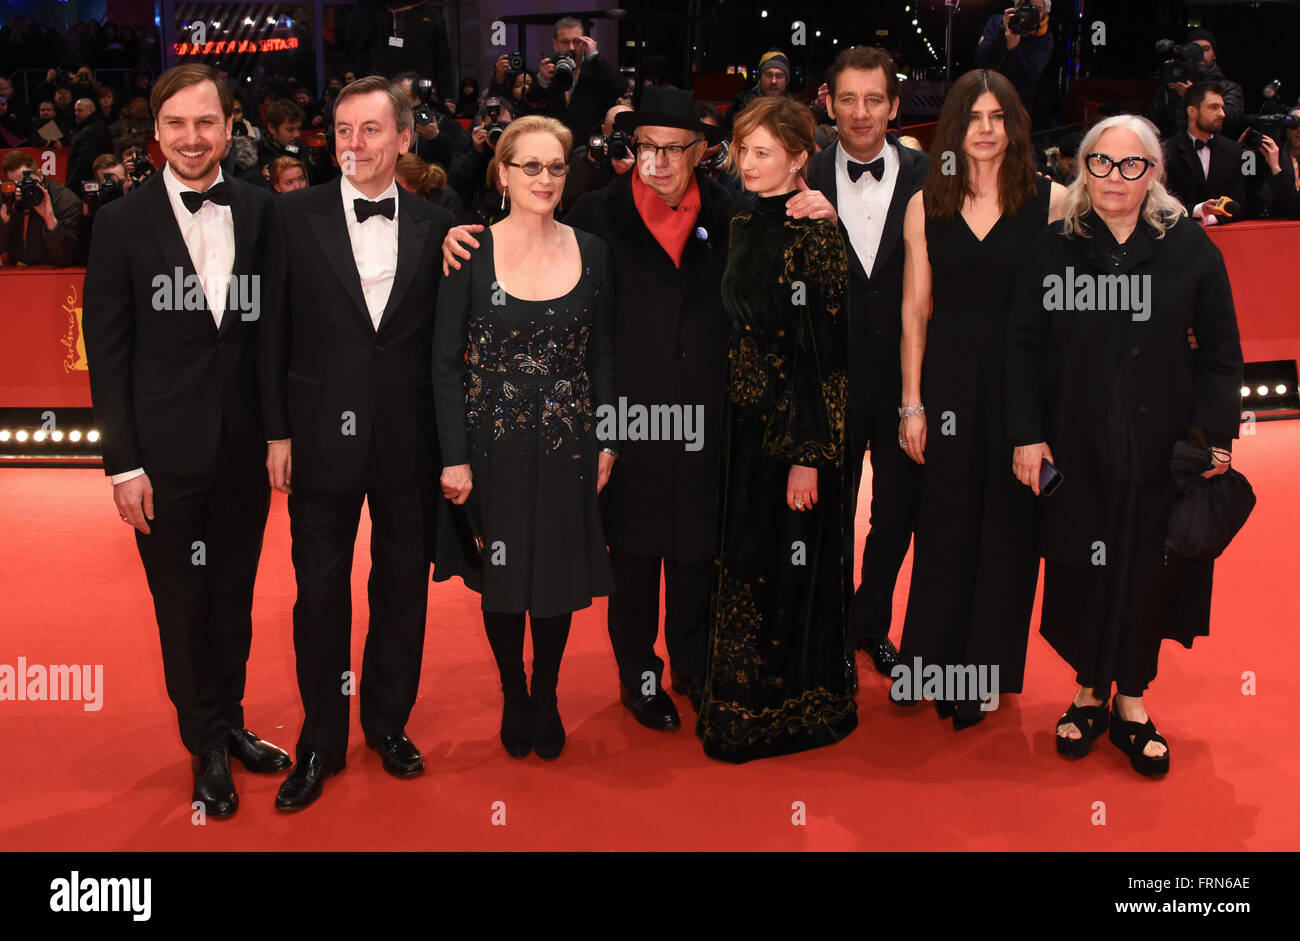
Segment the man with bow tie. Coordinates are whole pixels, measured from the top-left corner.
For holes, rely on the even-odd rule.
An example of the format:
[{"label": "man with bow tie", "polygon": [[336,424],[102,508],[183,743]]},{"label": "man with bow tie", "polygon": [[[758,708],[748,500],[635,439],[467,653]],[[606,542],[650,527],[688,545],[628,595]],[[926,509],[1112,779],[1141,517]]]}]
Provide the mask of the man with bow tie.
[{"label": "man with bow tie", "polygon": [[1207,226],[1241,220],[1246,216],[1248,187],[1243,168],[1241,145],[1222,134],[1226,113],[1223,87],[1216,82],[1194,84],[1183,96],[1187,114],[1187,128],[1175,131],[1165,142],[1166,186],[1186,207],[1189,215]]},{"label": "man with bow tie", "polygon": [[872,486],[870,529],[865,542],[861,581],[854,597],[850,630],[845,634],[850,656],[855,648],[866,651],[878,671],[886,676],[898,662],[898,651],[889,639],[894,587],[911,539],[919,469],[896,445],[901,397],[901,313],[904,251],[901,236],[907,200],[922,186],[929,167],[929,156],[902,146],[886,130],[898,111],[897,77],[893,60],[878,48],[857,45],[841,53],[827,72],[828,107],[837,124],[838,141],[813,158],[809,180],[813,187],[826,193],[836,208],[849,250],[851,339],[848,423],[856,486],[860,482],[863,460],[870,443]]},{"label": "man with bow tie", "polygon": [[264,325],[260,364],[271,485],[288,494],[297,596],[293,616],[298,681],[306,718],[297,744],[297,766],[281,786],[275,805],[285,811],[304,809],[320,795],[323,780],[346,764],[350,695],[355,690],[350,662],[352,559],[363,501],[371,517],[369,620],[360,685],[360,719],[367,746],[378,753],[385,771],[402,778],[422,773],[425,762],[404,729],[416,699],[423,648],[429,576],[426,546],[438,469],[432,391],[432,331],[439,273],[436,253],[453,220],[450,213],[396,186],[396,161],[410,146],[414,116],[407,96],[380,76],[370,76],[346,85],[335,101],[335,141],[342,175],[337,181],[279,196],[286,239],[286,261],[272,290],[283,302],[283,316]]},{"label": "man with bow tie", "polygon": [[289,754],[245,729],[242,702],[250,644],[253,589],[270,497],[264,466],[267,450],[259,407],[255,349],[260,318],[270,313],[261,289],[267,270],[279,263],[281,249],[272,193],[223,177],[219,163],[231,136],[233,97],[208,66],[188,63],[163,73],[151,92],[156,134],[167,165],[125,198],[103,206],[97,217],[85,279],[83,325],[95,419],[102,435],[104,467],[114,486],[114,499],[121,521],[131,524],[154,601],[167,691],[176,709],[182,742],[193,755],[194,799],[210,818],[234,814],[238,801],[230,766],[232,755],[250,772],[274,772],[290,766]]}]

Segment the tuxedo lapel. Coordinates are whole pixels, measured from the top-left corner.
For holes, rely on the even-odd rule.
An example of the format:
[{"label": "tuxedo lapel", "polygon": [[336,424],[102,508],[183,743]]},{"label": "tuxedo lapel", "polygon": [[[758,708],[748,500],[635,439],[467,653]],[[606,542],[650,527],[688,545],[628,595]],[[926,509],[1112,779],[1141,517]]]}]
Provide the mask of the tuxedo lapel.
[{"label": "tuxedo lapel", "polygon": [[[231,285],[227,292],[226,306],[218,332],[219,336],[226,336],[230,331],[234,322],[245,315],[244,307],[249,306],[255,301],[260,304],[261,285],[247,288],[252,292],[249,297],[244,297],[244,290],[250,279],[243,277],[250,272],[252,247],[255,239],[256,223],[253,211],[241,187],[232,180],[229,184],[235,248]],[[238,291],[239,308],[232,310],[231,301]],[[254,316],[260,313],[255,306],[251,306],[248,315]]]},{"label": "tuxedo lapel", "polygon": [[322,187],[322,203],[307,214],[307,219],[320,248],[326,264],[339,281],[355,309],[356,314],[362,318],[368,331],[374,333],[374,328],[365,299],[350,240],[342,201],[341,184],[336,182]]},{"label": "tuxedo lapel", "polygon": [[420,261],[423,256],[429,233],[430,220],[417,218],[412,210],[416,198],[399,187],[397,224],[398,236],[398,256],[395,274],[389,297],[376,332],[381,331],[389,324],[418,271]]},{"label": "tuxedo lapel", "polygon": [[[173,211],[161,171],[153,176],[144,193],[152,233],[166,263],[165,275],[169,282],[181,271],[183,280],[179,286],[173,286],[172,290],[185,296],[197,273]],[[173,313],[186,317],[197,327],[210,335],[216,335],[216,325],[205,303],[196,310],[183,309]]]},{"label": "tuxedo lapel", "polygon": [[838,226],[843,240],[852,274],[863,281],[870,280],[852,242],[848,231],[843,222],[843,213],[838,198],[838,183],[837,162],[840,142],[836,141],[814,159],[823,160],[819,174],[819,179],[824,187],[823,191],[836,209],[839,220]]},{"label": "tuxedo lapel", "polygon": [[903,227],[903,218],[912,194],[912,183],[915,161],[915,155],[911,150],[899,144],[891,136],[886,135],[887,145],[894,147],[899,160],[899,167],[877,254],[874,270],[883,270],[900,241]]}]

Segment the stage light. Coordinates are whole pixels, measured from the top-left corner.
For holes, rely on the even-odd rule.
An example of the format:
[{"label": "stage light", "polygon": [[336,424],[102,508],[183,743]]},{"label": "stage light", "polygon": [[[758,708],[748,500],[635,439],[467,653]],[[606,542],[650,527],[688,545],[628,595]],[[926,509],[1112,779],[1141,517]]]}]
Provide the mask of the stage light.
[{"label": "stage light", "polygon": [[762,10],[760,16],[761,14],[761,18],[767,18],[768,14],[767,10]]},{"label": "stage light", "polygon": [[61,442],[64,436],[63,432],[55,430],[51,434],[51,440],[55,442]]},{"label": "stage light", "polygon": [[250,17],[246,17],[244,21],[244,25],[251,26],[255,25],[254,20]]},{"label": "stage light", "polygon": [[918,24],[918,20],[916,19],[911,20],[913,26],[917,26]]},{"label": "stage light", "polygon": [[1287,386],[1284,384],[1278,384],[1274,390],[1277,395],[1285,395],[1287,391]]},{"label": "stage light", "polygon": [[1241,391],[1241,396],[1244,398],[1249,397],[1251,390],[1246,386],[1242,386]]},{"label": "stage light", "polygon": [[69,440],[74,443],[81,441],[81,432],[78,430],[74,430],[69,433]]},{"label": "stage light", "polygon": [[821,36],[821,31],[816,29],[815,34],[816,38]]},{"label": "stage light", "polygon": [[87,434],[86,442],[95,443],[100,440],[100,436],[97,430],[92,429]]},{"label": "stage light", "polygon": [[1279,360],[1244,363],[1242,386],[1242,407],[1264,420],[1300,418],[1300,384],[1297,380],[1297,364],[1295,360]]},{"label": "stage light", "polygon": [[28,436],[26,431],[19,429],[15,435],[15,440],[21,443],[27,440]]},{"label": "stage light", "polygon": [[214,28],[220,28],[222,22],[218,21],[212,21],[210,25]]},{"label": "stage light", "polygon": [[1263,396],[1268,393],[1268,387],[1263,385],[1259,385],[1255,390],[1258,395]]},{"label": "stage light", "polygon": [[11,433],[8,429],[0,430],[0,442],[5,442],[10,441]]},{"label": "stage light", "polygon": [[45,432],[42,430],[36,430],[33,435],[33,441],[40,443],[45,440]]}]

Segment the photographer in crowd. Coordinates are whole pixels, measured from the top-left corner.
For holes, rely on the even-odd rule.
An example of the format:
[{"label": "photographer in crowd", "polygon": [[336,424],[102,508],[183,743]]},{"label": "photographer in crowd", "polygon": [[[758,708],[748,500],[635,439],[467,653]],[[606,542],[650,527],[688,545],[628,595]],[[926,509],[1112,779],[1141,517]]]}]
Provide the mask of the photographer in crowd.
[{"label": "photographer in crowd", "polygon": [[423,79],[413,71],[393,77],[392,83],[406,94],[413,110],[415,125],[409,151],[426,163],[435,164],[449,170],[456,158],[468,152],[472,145],[471,138],[452,114],[436,96],[432,79]]},{"label": "photographer in crowd", "polygon": [[622,94],[626,83],[616,63],[599,54],[597,43],[592,37],[585,35],[582,23],[573,17],[564,17],[555,24],[553,34],[554,56],[541,59],[536,82],[530,93],[529,105],[536,107],[537,111],[556,118],[566,125],[576,140],[584,141]]},{"label": "photographer in crowd", "polygon": [[[1225,119],[1222,132],[1235,137],[1241,127],[1245,109],[1244,93],[1240,84],[1227,79],[1218,64],[1216,42],[1213,33],[1203,28],[1196,28],[1189,31],[1184,47],[1172,47],[1168,53],[1171,58],[1161,76],[1173,79],[1160,86],[1146,115],[1159,129],[1162,139],[1167,139],[1187,127],[1186,94],[1196,84],[1214,83],[1220,86],[1220,93],[1224,100]],[[1200,47],[1200,55],[1197,59],[1193,45]],[[1168,41],[1162,41],[1156,48],[1163,48]]]},{"label": "photographer in crowd", "polygon": [[1280,148],[1268,134],[1260,135],[1258,149],[1263,156],[1269,171],[1261,180],[1257,193],[1258,200],[1265,209],[1269,218],[1300,220],[1300,105],[1288,113],[1297,120],[1296,126],[1287,127],[1285,144]]},{"label": "photographer in crowd", "polygon": [[990,17],[975,51],[976,67],[999,71],[1011,81],[1026,110],[1033,116],[1037,85],[1050,59],[1055,42],[1048,29],[1051,0],[1017,0],[1012,7]]},{"label": "photographer in crowd", "polygon": [[147,136],[152,134],[153,122],[149,107],[148,99],[142,96],[132,98],[122,109],[117,120],[109,126],[109,131],[114,140],[132,136]]},{"label": "photographer in crowd", "polygon": [[308,169],[308,179],[311,184],[323,181],[327,174],[324,169],[316,166],[311,158],[309,150],[300,137],[304,112],[295,103],[287,99],[278,99],[271,104],[267,111],[266,122],[266,132],[257,142],[257,164],[242,173],[242,177],[245,181],[270,188],[269,165],[279,157],[290,156],[302,162]]},{"label": "photographer in crowd", "polygon": [[81,192],[81,183],[93,176],[92,164],[99,155],[113,152],[112,139],[95,103],[90,98],[82,98],[77,101],[73,108],[78,128],[70,146],[66,176],[66,185],[76,193]]},{"label": "photographer in crowd", "polygon": [[614,129],[614,119],[620,113],[634,110],[628,106],[616,104],[608,110],[598,133],[593,133],[583,145],[573,147],[570,156],[570,171],[560,202],[561,212],[567,211],[584,193],[600,189],[631,169],[636,164],[632,148],[635,139]]},{"label": "photographer in crowd", "polygon": [[759,60],[758,71],[759,78],[755,85],[744,90],[735,97],[727,114],[726,128],[730,129],[739,113],[752,101],[760,97],[788,96],[791,74],[791,67],[788,59],[782,51],[774,47],[768,50]]},{"label": "photographer in crowd", "polygon": [[120,141],[118,147],[119,154],[127,175],[133,185],[138,185],[151,176],[156,170],[149,157],[146,139],[139,137],[129,137]]},{"label": "photographer in crowd", "polygon": [[0,165],[3,169],[4,181],[0,206],[0,244],[12,263],[64,267],[79,264],[82,259],[82,205],[75,193],[41,174],[30,155],[20,150],[11,150],[5,154]]},{"label": "photographer in crowd", "polygon": [[[748,200],[753,195],[742,189],[739,175],[728,170],[729,141],[723,140],[706,148],[700,158],[698,169],[707,177],[720,185],[740,192]],[[694,101],[694,107],[697,115],[703,124],[713,127],[726,128],[726,122],[720,111],[711,103],[703,101]]]},{"label": "photographer in crowd", "polygon": [[463,218],[479,224],[489,225],[505,215],[505,206],[496,180],[488,182],[487,169],[495,150],[496,143],[514,116],[509,102],[495,97],[488,97],[483,100],[477,121],[471,131],[471,148],[458,156],[448,171],[449,186],[459,195],[464,207]]},{"label": "photographer in crowd", "polygon": [[1206,225],[1242,220],[1247,214],[1247,182],[1243,173],[1242,148],[1238,142],[1221,133],[1225,123],[1224,87],[1216,83],[1197,83],[1185,92],[1186,129],[1177,132],[1163,142],[1168,191],[1183,203],[1189,215]]},{"label": "photographer in crowd", "polygon": [[[22,146],[43,148],[48,147],[55,150],[63,148],[63,132],[56,120],[56,109],[52,99],[46,98],[39,101],[36,118],[33,122],[30,136]],[[46,128],[52,121],[55,125],[57,137],[48,140],[42,133],[42,129]]]}]

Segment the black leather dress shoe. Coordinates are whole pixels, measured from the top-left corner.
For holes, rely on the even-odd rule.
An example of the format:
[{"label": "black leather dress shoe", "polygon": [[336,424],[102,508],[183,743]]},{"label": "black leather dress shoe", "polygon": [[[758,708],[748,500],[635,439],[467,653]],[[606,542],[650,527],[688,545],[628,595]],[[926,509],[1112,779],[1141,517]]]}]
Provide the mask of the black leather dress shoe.
[{"label": "black leather dress shoe", "polygon": [[284,811],[297,811],[305,808],[315,801],[321,794],[323,779],[338,772],[329,768],[324,755],[316,751],[310,751],[303,755],[279,788],[275,801],[275,808]]},{"label": "black leather dress shoe", "polygon": [[376,738],[367,738],[367,746],[380,755],[384,769],[390,774],[400,777],[410,777],[422,773],[426,768],[420,752],[409,738],[403,732]]},{"label": "black leather dress shoe", "polygon": [[247,729],[231,729],[229,737],[229,750],[230,756],[239,760],[246,770],[256,773],[268,773],[286,770],[292,765],[292,759],[285,750],[261,739]]},{"label": "black leather dress shoe", "polygon": [[660,731],[680,730],[681,724],[680,717],[670,697],[661,689],[651,696],[642,695],[620,682],[621,702],[634,716],[639,723],[648,728]]},{"label": "black leather dress shoe", "polygon": [[192,801],[202,802],[204,814],[215,818],[229,817],[237,810],[238,802],[230,767],[227,748],[223,745],[203,752],[193,758],[194,787]]},{"label": "black leather dress shoe", "polygon": [[901,662],[899,652],[893,643],[887,637],[879,641],[868,641],[861,647],[871,658],[878,673],[890,677],[892,668]]},{"label": "black leather dress shoe", "polygon": [[689,679],[674,668],[670,668],[670,675],[673,691],[687,696],[693,709],[698,715],[700,711],[703,691],[703,682],[699,679]]}]

